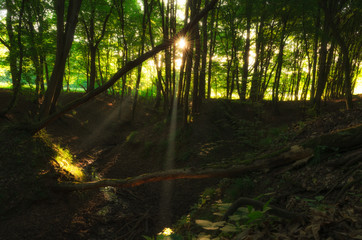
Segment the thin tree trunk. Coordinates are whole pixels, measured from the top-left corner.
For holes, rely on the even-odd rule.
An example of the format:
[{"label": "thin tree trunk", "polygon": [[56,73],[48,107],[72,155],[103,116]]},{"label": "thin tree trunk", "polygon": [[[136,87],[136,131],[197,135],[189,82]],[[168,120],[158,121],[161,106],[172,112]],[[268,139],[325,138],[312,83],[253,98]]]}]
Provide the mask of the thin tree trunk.
[{"label": "thin tree trunk", "polygon": [[264,18],[262,15],[259,26],[257,24],[257,29],[256,48],[255,52],[256,52],[254,67],[254,71],[251,84],[250,97],[251,101],[257,101],[261,99],[259,99],[260,93],[259,94],[260,89],[261,77],[259,67],[261,55],[262,43],[264,40],[263,41],[264,22]]},{"label": "thin tree trunk", "polygon": [[[139,56],[142,56],[144,53],[145,38],[146,26],[147,25],[146,21],[146,17],[148,10],[148,0],[144,0],[143,2],[144,6],[144,11],[142,23],[142,28],[141,45],[141,49],[139,53]],[[140,82],[141,78],[142,70],[142,63],[138,65],[137,79],[136,84],[135,95],[132,110],[132,121],[133,121],[135,117],[135,113],[138,99],[139,89]]]},{"label": "thin tree trunk", "polygon": [[318,53],[317,54],[318,48],[319,37],[320,19],[320,8],[318,8],[318,11],[316,19],[315,28],[314,40],[313,55],[313,62],[312,81],[311,86],[310,99],[312,103],[314,103],[315,95],[315,86],[317,69],[317,65]]},{"label": "thin tree trunk", "polygon": [[195,60],[193,68],[193,92],[192,109],[192,113],[195,114],[200,111],[199,110],[200,105],[199,88],[199,74],[200,60],[201,48],[200,39],[199,28],[197,24],[194,29],[195,46],[195,51],[194,56]]},{"label": "thin tree trunk", "polygon": [[247,22],[246,29],[247,33],[244,50],[243,59],[243,67],[242,76],[241,93],[240,100],[244,101],[246,98],[247,85],[248,75],[249,61],[250,41],[251,18],[252,5],[254,3],[250,1],[246,1],[246,9],[245,7]]},{"label": "thin tree trunk", "polygon": [[[214,52],[215,47],[217,30],[218,26],[218,15],[219,11],[215,9],[212,13],[211,21],[210,25],[211,27],[210,32],[210,41],[209,52],[208,71],[208,83],[207,98],[210,99],[211,97],[211,90],[212,68],[212,60]],[[214,22],[216,22],[215,27],[214,29]],[[216,18],[215,20],[215,16],[216,14]],[[216,10],[217,11],[217,15],[216,12]]]},{"label": "thin tree trunk", "polygon": [[287,23],[287,19],[286,18],[282,20],[282,27],[280,40],[278,57],[277,62],[277,67],[276,71],[275,76],[273,87],[273,94],[272,99],[274,110],[275,113],[279,113],[278,103],[279,99],[279,89],[281,73],[283,62],[283,58],[285,42],[286,27]]},{"label": "thin tree trunk", "polygon": [[16,15],[14,11],[15,7],[11,0],[6,0],[5,5],[7,10],[6,21],[6,28],[8,35],[9,40],[9,44],[7,45],[9,52],[10,71],[12,79],[13,89],[13,94],[9,104],[5,110],[1,114],[3,115],[12,109],[16,104],[17,99],[19,93],[21,89],[21,82],[23,59],[23,47],[21,39],[22,35],[22,24],[25,4],[25,0],[22,0],[21,7],[19,11],[19,22],[17,30],[17,36],[15,36],[13,25],[13,21],[14,15]]},{"label": "thin tree trunk", "polygon": [[[208,15],[206,15],[203,20],[202,25],[203,44],[202,49],[202,61],[200,73],[199,89],[200,105],[205,98],[206,77],[207,54],[208,52],[207,44],[208,40],[207,23],[207,21]],[[205,0],[205,5],[209,4],[208,3],[208,0]]]}]

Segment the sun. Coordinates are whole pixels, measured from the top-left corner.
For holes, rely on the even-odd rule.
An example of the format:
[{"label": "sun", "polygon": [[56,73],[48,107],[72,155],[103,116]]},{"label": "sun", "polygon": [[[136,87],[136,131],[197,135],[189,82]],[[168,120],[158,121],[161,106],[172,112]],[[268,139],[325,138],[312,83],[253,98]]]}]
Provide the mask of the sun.
[{"label": "sun", "polygon": [[183,37],[181,37],[177,42],[177,47],[180,49],[185,49],[187,46],[187,42],[185,38]]}]

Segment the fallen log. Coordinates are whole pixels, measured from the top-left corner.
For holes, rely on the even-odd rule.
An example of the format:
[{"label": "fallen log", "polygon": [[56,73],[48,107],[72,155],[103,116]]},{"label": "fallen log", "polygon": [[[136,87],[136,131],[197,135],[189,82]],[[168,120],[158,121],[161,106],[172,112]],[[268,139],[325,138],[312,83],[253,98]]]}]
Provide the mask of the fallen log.
[{"label": "fallen log", "polygon": [[313,158],[313,150],[309,148],[304,148],[300,146],[292,146],[288,151],[281,154],[279,156],[268,159],[257,161],[249,165],[235,166],[224,169],[205,169],[201,170],[187,169],[175,169],[144,174],[135,177],[131,177],[123,179],[102,179],[97,181],[85,182],[61,182],[54,187],[59,190],[70,191],[93,189],[109,186],[124,188],[138,186],[146,183],[163,181],[167,180],[184,179],[195,179],[216,178],[220,178],[229,177],[227,178],[239,177],[243,174],[258,171],[269,170],[285,166],[306,158]]},{"label": "fallen log", "polygon": [[349,128],[334,132],[334,133],[327,134],[316,137],[304,143],[303,147],[311,148],[315,148],[317,146],[324,146],[329,148],[334,149],[339,152],[344,152],[354,150],[362,147],[362,123],[361,125],[354,127]]}]

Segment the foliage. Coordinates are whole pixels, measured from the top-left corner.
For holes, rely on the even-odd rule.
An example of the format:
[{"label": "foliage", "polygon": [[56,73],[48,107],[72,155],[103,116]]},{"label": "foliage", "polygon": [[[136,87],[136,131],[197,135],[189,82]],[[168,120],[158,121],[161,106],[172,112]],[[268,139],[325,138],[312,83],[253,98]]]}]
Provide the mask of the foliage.
[{"label": "foliage", "polygon": [[[222,237],[230,237],[243,230],[247,228],[251,228],[254,226],[256,226],[263,221],[267,220],[266,213],[270,208],[269,206],[270,200],[265,203],[262,210],[255,210],[252,206],[240,207],[233,215],[229,216],[229,222],[225,221],[218,221],[214,222],[207,220],[196,219],[195,223],[203,228],[203,229],[211,231],[211,235]],[[223,216],[231,205],[230,203],[221,203],[223,202],[215,204],[217,205],[214,208],[213,214],[217,216]]]}]

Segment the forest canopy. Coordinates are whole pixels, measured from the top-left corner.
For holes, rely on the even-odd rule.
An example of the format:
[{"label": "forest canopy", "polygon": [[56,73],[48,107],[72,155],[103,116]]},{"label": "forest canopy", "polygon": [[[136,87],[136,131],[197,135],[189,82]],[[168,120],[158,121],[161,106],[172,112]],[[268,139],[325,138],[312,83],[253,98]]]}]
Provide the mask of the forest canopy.
[{"label": "forest canopy", "polygon": [[[77,91],[86,92],[91,97],[102,92],[117,96],[121,99],[132,97],[134,110],[139,96],[153,99],[157,108],[169,109],[175,93],[179,103],[184,109],[185,123],[188,115],[198,112],[204,99],[221,98],[257,101],[272,100],[274,108],[278,111],[278,102],[285,100],[310,100],[314,110],[318,113],[322,99],[345,98],[347,110],[352,108],[352,94],[361,80],[361,45],[362,41],[360,21],[362,13],[358,0],[325,1],[299,0],[259,0],[255,1],[241,0],[224,1],[194,0],[181,1],[139,0],[92,0],[88,1],[74,0],[1,0],[0,5],[0,82],[2,87],[10,87],[13,91],[13,99],[3,113],[15,106],[17,96],[26,89],[30,89],[39,105],[38,119],[45,119],[56,112],[58,95],[62,92]],[[178,46],[176,37],[179,31],[198,16],[198,22],[183,32],[187,43],[183,50]],[[160,49],[153,50],[161,45]]]}]

